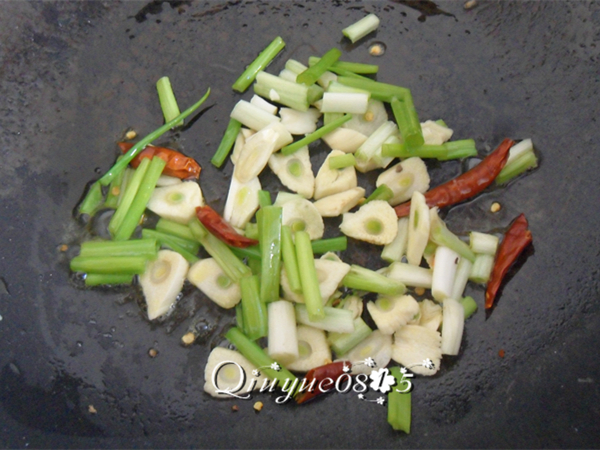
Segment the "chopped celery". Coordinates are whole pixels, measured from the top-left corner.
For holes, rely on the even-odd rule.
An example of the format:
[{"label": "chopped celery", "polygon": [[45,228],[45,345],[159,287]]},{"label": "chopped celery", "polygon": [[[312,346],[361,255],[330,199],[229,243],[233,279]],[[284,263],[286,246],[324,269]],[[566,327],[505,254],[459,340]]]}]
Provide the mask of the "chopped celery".
[{"label": "chopped celery", "polygon": [[[166,122],[169,122],[179,116],[181,113],[174,94],[169,78],[165,76],[161,78],[157,81],[156,86],[162,111]],[[177,127],[183,124],[183,119],[173,125],[173,128]]]},{"label": "chopped celery", "polygon": [[243,92],[251,85],[258,73],[266,67],[277,55],[285,46],[285,43],[281,37],[276,37],[257,57],[246,69],[235,82],[231,88],[239,92]]},{"label": "chopped celery", "polygon": [[354,320],[354,331],[351,333],[344,333],[330,332],[327,338],[331,347],[339,357],[341,357],[351,350],[370,335],[372,332],[371,328],[366,324],[362,318],[359,317]]},{"label": "chopped celery", "polygon": [[314,84],[329,68],[333,64],[338,60],[341,55],[341,51],[336,48],[332,48],[324,54],[322,58],[314,65],[308,68],[297,76],[296,82],[309,86]]},{"label": "chopped celery", "polygon": [[222,139],[217,150],[211,159],[211,163],[216,167],[219,168],[223,165],[233,146],[241,128],[241,122],[238,121],[232,118],[230,118]]},{"label": "chopped celery", "polygon": [[243,323],[249,339],[255,340],[268,335],[268,322],[266,305],[261,300],[259,294],[259,283],[257,275],[240,278],[241,299]]},{"label": "chopped celery", "polygon": [[281,243],[282,257],[289,285],[291,290],[296,293],[301,293],[302,291],[297,258],[294,243],[292,237],[292,232],[290,226],[283,226],[281,232]]},{"label": "chopped celery", "polygon": [[269,302],[279,300],[279,290],[281,259],[281,238],[282,216],[282,208],[275,206],[263,206],[257,214],[261,255],[261,268],[260,299],[264,302]]},{"label": "chopped celery", "polygon": [[342,155],[334,156],[328,158],[329,164],[329,169],[342,169],[347,167],[354,166],[356,161],[354,155],[350,153]]},{"label": "chopped celery", "polygon": [[392,110],[399,128],[401,134],[408,148],[416,148],[424,145],[424,140],[418,116],[416,112],[411,93],[408,90],[401,99],[396,97],[392,98],[391,102]]},{"label": "chopped celery", "polygon": [[404,376],[399,367],[392,367],[390,370],[390,374],[396,379],[396,383],[393,389],[388,394],[388,410],[387,421],[395,431],[403,431],[408,434],[410,433],[411,417],[411,391],[405,392],[403,391],[411,386],[404,387],[407,382],[410,383],[410,381],[405,380]]},{"label": "chopped celery", "polygon": [[86,257],[115,256],[143,256],[151,259],[155,258],[158,251],[158,244],[155,238],[139,239],[124,241],[112,241],[96,240],[83,242],[81,245],[79,256]]},{"label": "chopped celery", "polygon": [[140,274],[144,272],[148,258],[144,256],[107,256],[91,257],[75,256],[70,263],[70,269],[74,272],[94,273],[101,274]]},{"label": "chopped celery", "polygon": [[384,294],[391,295],[401,295],[407,290],[404,284],[398,281],[389,278],[372,270],[361,267],[357,265],[352,265],[350,272],[346,275],[341,284],[349,288]]},{"label": "chopped celery", "polygon": [[345,114],[345,115],[316,130],[316,131],[299,140],[292,143],[282,148],[281,153],[284,155],[288,155],[292,154],[303,147],[313,142],[334,130],[338,128],[353,117],[351,114]]},{"label": "chopped celery", "polygon": [[87,273],[85,279],[85,285],[89,287],[101,285],[110,285],[131,284],[133,280],[133,275],[129,274],[107,274]]},{"label": "chopped celery", "polygon": [[78,210],[80,214],[87,214],[93,216],[96,211],[104,202],[104,198],[102,192],[102,187],[100,183],[96,182],[90,186],[88,191],[84,199],[81,203]]},{"label": "chopped celery", "polygon": [[[376,74],[380,66],[372,64],[359,63],[343,61],[337,60],[330,68],[330,70],[341,69],[359,74]],[[309,66],[315,65],[320,59],[320,58],[312,56],[309,59]]]},{"label": "chopped celery", "polygon": [[315,266],[313,253],[308,233],[304,231],[297,231],[295,234],[295,246],[302,289],[308,315],[311,320],[318,320],[325,318],[325,313],[316,270]]},{"label": "chopped celery", "polygon": [[382,184],[376,188],[366,199],[363,204],[367,203],[374,200],[378,200],[389,201],[394,195],[393,191],[385,184]]},{"label": "chopped celery", "polygon": [[464,317],[465,321],[467,319],[476,312],[478,308],[476,303],[474,299],[470,296],[460,298],[459,303],[463,306],[464,310]]},{"label": "chopped celery", "polygon": [[364,37],[378,28],[380,21],[378,17],[372,13],[364,17],[358,21],[350,25],[342,30],[343,35],[345,36],[353,43]]}]

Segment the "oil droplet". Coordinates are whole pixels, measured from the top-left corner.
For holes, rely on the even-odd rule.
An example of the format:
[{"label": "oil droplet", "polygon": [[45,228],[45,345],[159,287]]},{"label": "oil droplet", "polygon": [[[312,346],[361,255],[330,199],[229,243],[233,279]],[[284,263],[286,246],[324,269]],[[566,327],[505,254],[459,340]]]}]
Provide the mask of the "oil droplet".
[{"label": "oil droplet", "polygon": [[376,42],[370,45],[368,50],[370,55],[373,56],[382,56],[385,52],[387,48],[385,44],[382,42]]}]

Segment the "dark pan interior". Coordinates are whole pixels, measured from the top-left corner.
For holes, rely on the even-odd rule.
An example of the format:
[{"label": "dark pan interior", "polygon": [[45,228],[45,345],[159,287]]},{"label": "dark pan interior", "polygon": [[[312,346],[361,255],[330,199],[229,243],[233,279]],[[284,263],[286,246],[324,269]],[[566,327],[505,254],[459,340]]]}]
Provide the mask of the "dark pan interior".
[{"label": "dark pan interior", "polygon": [[[376,447],[598,447],[600,432],[600,322],[598,300],[600,166],[598,112],[600,36],[600,5],[590,2],[483,2],[468,11],[461,2],[393,1],[363,2],[91,2],[4,2],[0,11],[0,243],[0,447],[316,447],[325,448]],[[181,106],[189,105],[211,87],[210,105],[187,130],[163,138],[197,159],[203,167],[201,185],[208,203],[222,210],[232,166],[217,171],[209,162],[227,122],[228,113],[240,97],[229,88],[244,66],[277,34],[288,43],[285,51],[268,70],[277,73],[290,56],[301,61],[336,46],[344,51],[343,59],[381,64],[378,80],[410,87],[421,119],[443,118],[455,131],[455,138],[474,138],[483,156],[505,138],[532,138],[542,157],[537,171],[451,210],[446,218],[454,232],[500,230],[522,211],[527,215],[535,241],[505,286],[496,308],[486,318],[482,289],[470,289],[481,309],[468,323],[460,357],[445,359],[439,375],[414,380],[412,434],[394,433],[387,424],[385,408],[350,395],[330,395],[303,407],[275,404],[273,396],[260,394],[265,409],[255,414],[251,401],[238,401],[239,413],[231,412],[232,401],[215,401],[203,392],[203,370],[208,352],[232,317],[211,307],[199,293],[184,297],[179,315],[161,324],[148,324],[130,291],[76,290],[58,246],[76,239],[79,227],[70,215],[86,184],[110,167],[116,153],[114,144],[130,126],[143,135],[162,124],[154,84],[160,76],[169,75]],[[366,14],[373,11],[382,18],[378,33],[352,45],[342,38],[341,29]],[[382,266],[377,251],[353,244],[347,259],[375,268]],[[434,185],[460,173],[460,162],[430,166]],[[181,335],[194,324],[207,331],[201,343],[186,349],[179,344]],[[374,40],[386,44],[387,52],[377,59],[366,51]],[[316,165],[325,158],[325,146],[310,148]],[[264,186],[277,190],[274,178],[264,175]],[[493,216],[488,209],[495,200],[504,208]],[[159,351],[156,358],[148,357],[150,347]]]}]

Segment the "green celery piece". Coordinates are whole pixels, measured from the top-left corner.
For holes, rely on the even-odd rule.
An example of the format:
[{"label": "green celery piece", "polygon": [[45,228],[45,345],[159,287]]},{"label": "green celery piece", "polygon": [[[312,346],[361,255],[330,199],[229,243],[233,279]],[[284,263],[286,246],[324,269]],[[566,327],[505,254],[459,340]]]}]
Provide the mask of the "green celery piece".
[{"label": "green celery piece", "polygon": [[341,51],[336,48],[332,48],[324,54],[322,58],[314,65],[308,68],[297,76],[296,82],[309,86],[314,84],[329,68],[333,64],[341,57]]},{"label": "green celery piece", "polygon": [[133,280],[133,275],[129,274],[105,274],[87,273],[85,279],[85,286],[91,287],[101,285],[110,285],[131,284]]},{"label": "green celery piece", "polygon": [[272,205],[271,195],[269,191],[263,190],[259,190],[258,195],[259,203],[260,207],[268,206]]},{"label": "green celery piece", "polygon": [[282,38],[278,36],[268,45],[246,69],[234,83],[232,89],[242,93],[252,84],[258,72],[264,69],[277,55],[285,47],[285,43]]},{"label": "green celery piece", "polygon": [[217,150],[211,159],[211,163],[216,167],[219,168],[223,165],[233,146],[241,128],[241,123],[235,119],[231,118],[230,119],[222,139]]},{"label": "green celery piece", "polygon": [[257,219],[259,224],[261,257],[261,276],[260,299],[264,302],[279,301],[281,260],[281,237],[282,215],[282,208],[277,206],[263,206],[257,214]]},{"label": "green celery piece", "polygon": [[471,296],[467,296],[459,300],[459,301],[462,305],[464,309],[464,316],[465,320],[467,319],[477,311],[478,307],[475,301]]},{"label": "green celery piece", "polygon": [[188,241],[174,236],[148,229],[142,229],[142,237],[146,238],[150,238],[154,237],[160,244],[161,246],[165,246],[176,252],[181,254],[190,264],[193,264],[200,260],[196,255],[199,249],[199,246],[197,242]]},{"label": "green celery piece", "polygon": [[351,268],[348,274],[343,279],[341,284],[349,288],[389,295],[402,295],[406,290],[404,283],[394,280],[372,270],[361,267],[357,265],[351,265]]},{"label": "green celery piece", "polygon": [[292,232],[289,226],[282,226],[281,241],[282,257],[287,276],[288,282],[291,290],[296,293],[301,293],[302,291],[297,258],[294,243],[292,237]]},{"label": "green celery piece", "polygon": [[250,246],[245,248],[241,248],[232,246],[228,246],[234,254],[239,258],[248,258],[260,260],[261,258],[260,245],[256,245],[254,246]]},{"label": "green celery piece", "polygon": [[366,198],[365,202],[363,204],[367,203],[374,200],[378,200],[389,201],[394,195],[393,191],[385,184],[382,184],[374,190],[370,196]]},{"label": "green celery piece", "polygon": [[537,167],[538,163],[537,157],[533,151],[528,151],[521,155],[509,164],[504,167],[496,178],[495,182],[499,185],[504,184],[521,174],[530,169]]},{"label": "green celery piece", "polygon": [[118,241],[98,240],[86,241],[81,244],[79,256],[88,257],[115,256],[142,256],[153,259],[157,256],[158,248],[157,240],[153,238],[147,239],[139,239],[124,241]]},{"label": "green celery piece", "polygon": [[108,191],[105,202],[104,206],[113,209],[117,209],[122,185],[123,185],[123,179],[126,172],[127,171],[123,170],[113,179],[109,185]]},{"label": "green celery piece", "polygon": [[78,209],[80,214],[85,214],[93,216],[97,209],[103,204],[104,200],[102,192],[102,187],[99,182],[94,182],[89,188],[88,192],[83,200],[80,205]]},{"label": "green celery piece", "polygon": [[435,245],[447,247],[473,263],[475,262],[475,255],[468,245],[448,229],[445,223],[441,220],[437,214],[431,214],[430,233],[430,239]]},{"label": "green celery piece", "polygon": [[356,162],[354,155],[350,153],[342,155],[335,156],[329,157],[329,168],[333,170],[336,169],[342,169],[347,167],[354,166]]},{"label": "green celery piece", "polygon": [[268,330],[267,309],[265,304],[261,301],[259,293],[259,284],[258,277],[254,275],[247,277],[240,278],[240,283],[243,324],[249,339],[254,340],[267,336]]},{"label": "green celery piece", "polygon": [[477,151],[474,139],[464,139],[455,141],[447,142],[443,144],[446,148],[447,152],[446,156],[440,157],[437,159],[441,160],[460,159],[477,155]]},{"label": "green celery piece", "polygon": [[108,226],[108,230],[114,237],[127,215],[146,173],[151,161],[149,158],[143,158],[131,177],[123,194],[121,201],[111,219]]},{"label": "green celery piece", "polygon": [[324,304],[321,294],[316,269],[314,262],[314,256],[309,236],[307,232],[298,230],[295,234],[295,246],[302,289],[306,307],[310,320],[316,321],[325,317]]},{"label": "green celery piece", "polygon": [[177,222],[171,221],[167,219],[162,218],[158,220],[155,229],[157,231],[175,236],[191,241],[196,241],[196,239],[191,231],[188,226]]},{"label": "green celery piece", "polygon": [[[333,71],[333,69],[341,69],[358,74],[377,74],[379,67],[378,65],[361,63],[349,62],[339,60],[330,66],[329,70]],[[311,56],[309,59],[309,66],[315,65],[320,59],[319,57]]]},{"label": "green celery piece", "polygon": [[[162,111],[166,122],[169,122],[179,116],[181,113],[174,94],[169,78],[165,76],[160,78],[157,82],[156,86]],[[173,127],[179,126],[183,124],[183,120],[179,120]]]},{"label": "green celery piece", "polygon": [[411,417],[411,392],[402,393],[397,390],[403,391],[405,388],[406,381],[403,381],[403,375],[397,366],[390,369],[390,373],[396,380],[396,384],[388,394],[387,398],[388,402],[388,410],[387,421],[395,431],[403,431],[408,434],[410,433]]},{"label": "green celery piece", "polygon": [[288,156],[294,153],[303,147],[306,146],[341,126],[352,118],[352,114],[345,114],[345,115],[327,124],[301,139],[286,146],[281,149],[281,153],[286,156]]},{"label": "green celery piece", "polygon": [[362,318],[359,317],[354,320],[354,333],[345,333],[329,332],[327,338],[328,342],[338,357],[342,358],[342,357],[370,335],[373,330],[366,324]]},{"label": "green celery piece", "polygon": [[140,274],[144,272],[148,258],[143,256],[112,256],[90,257],[75,256],[70,263],[70,268],[73,272],[77,272],[105,274]]},{"label": "green celery piece", "polygon": [[366,78],[360,79],[352,77],[339,76],[337,80],[340,83],[347,86],[355,88],[362,89],[371,93],[371,98],[389,103],[391,102],[394,97],[398,98],[399,100],[403,100],[405,96],[411,92],[407,88],[375,81]]},{"label": "green celery piece", "polygon": [[322,239],[311,241],[312,250],[314,254],[323,254],[332,251],[342,251],[346,250],[347,246],[347,236],[340,236],[333,238]]},{"label": "green celery piece", "polygon": [[396,97],[391,99],[391,105],[393,113],[404,141],[409,149],[420,147],[424,145],[424,140],[421,129],[420,122],[413,102],[412,95],[409,90],[401,99]]},{"label": "green celery piece", "polygon": [[210,87],[203,97],[197,102],[171,121],[168,122],[146,136],[129,149],[129,151],[118,160],[107,173],[100,178],[99,183],[105,186],[109,184],[115,176],[128,166],[131,160],[144,148],[153,141],[157,139],[174,126],[181,120],[185,119],[200,107],[206,100],[210,93]]}]

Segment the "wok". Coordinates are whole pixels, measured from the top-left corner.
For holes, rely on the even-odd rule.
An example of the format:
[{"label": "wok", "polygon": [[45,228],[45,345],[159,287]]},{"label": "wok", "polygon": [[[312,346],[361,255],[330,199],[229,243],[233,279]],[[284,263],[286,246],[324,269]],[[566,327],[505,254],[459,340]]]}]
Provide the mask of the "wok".
[{"label": "wok", "polygon": [[[127,2],[4,2],[0,13],[2,181],[0,186],[2,246],[0,264],[0,446],[5,447],[341,447],[598,447],[600,432],[600,333],[598,270],[600,261],[598,115],[600,5],[593,2],[483,2],[467,11],[461,2],[180,2]],[[115,154],[114,144],[130,126],[143,135],[160,125],[160,112],[153,83],[168,74],[182,106],[189,105],[211,87],[209,105],[189,128],[162,138],[196,158],[204,168],[200,182],[207,201],[221,211],[232,166],[217,171],[208,162],[219,141],[232,106],[241,97],[229,88],[243,67],[277,34],[289,44],[269,70],[278,71],[289,56],[302,61],[338,45],[347,60],[380,63],[379,80],[410,87],[421,118],[443,118],[455,129],[455,138],[475,138],[480,154],[486,154],[504,138],[532,138],[542,157],[539,169],[501,189],[493,190],[450,211],[446,219],[455,232],[500,230],[522,211],[528,216],[535,243],[513,271],[491,316],[482,312],[483,291],[470,288],[481,309],[467,324],[460,357],[445,359],[437,377],[414,379],[412,434],[395,433],[386,423],[386,408],[358,400],[355,395],[331,395],[303,407],[276,404],[268,393],[255,397],[266,405],[260,413],[252,411],[252,401],[215,401],[203,393],[203,369],[209,349],[231,317],[210,308],[200,294],[190,294],[180,305],[185,314],[161,324],[148,324],[129,291],[76,290],[58,246],[76,239],[79,227],[70,215],[86,184],[108,168]],[[377,33],[351,46],[339,31],[367,12],[376,12],[383,21]],[[181,336],[197,317],[208,316],[203,342],[188,349],[179,345]],[[458,174],[463,167],[457,162],[432,167],[432,186]],[[351,259],[375,268],[381,265],[377,253],[355,245],[349,251]],[[384,42],[388,51],[379,58],[370,57],[366,48],[374,41]],[[324,158],[326,148],[317,144],[312,151],[317,165]],[[493,200],[504,206],[495,216],[488,212]],[[265,174],[264,185],[277,190],[277,182]],[[159,351],[155,359],[148,356],[150,347]]]}]

